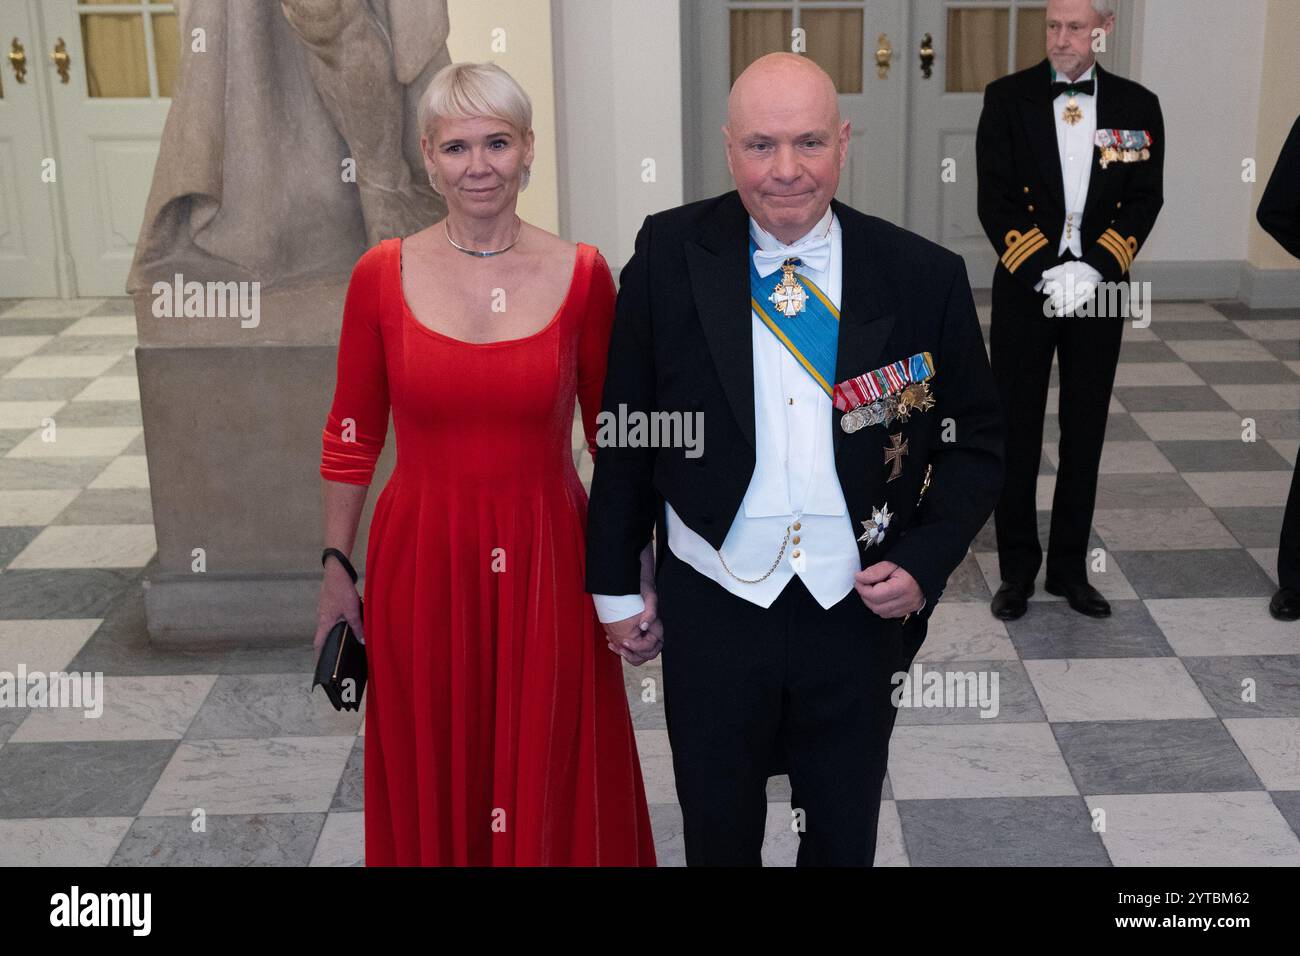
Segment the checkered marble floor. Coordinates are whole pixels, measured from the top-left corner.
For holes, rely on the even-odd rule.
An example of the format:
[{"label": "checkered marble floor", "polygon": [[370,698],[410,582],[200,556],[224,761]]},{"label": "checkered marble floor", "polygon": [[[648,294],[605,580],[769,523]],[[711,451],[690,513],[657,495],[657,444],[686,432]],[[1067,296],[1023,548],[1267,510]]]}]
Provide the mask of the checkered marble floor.
[{"label": "checkered marble floor", "polygon": [[[1251,312],[1233,303],[1156,303],[1150,329],[1127,328],[1103,459],[1093,544],[1106,554],[1092,581],[1113,603],[1113,618],[1085,619],[1039,589],[1025,618],[1005,624],[991,617],[987,604],[998,583],[991,525],[984,529],[935,610],[920,666],[998,675],[1000,708],[992,718],[971,707],[902,709],[893,736],[877,863],[892,865],[1300,864],[1300,625],[1280,624],[1268,615],[1282,511],[1300,440],[1300,311]],[[134,323],[127,300],[0,300],[0,671],[103,671],[107,707],[97,721],[68,710],[0,708],[0,864],[358,864],[362,855],[363,722],[308,694],[311,647],[162,653],[148,646],[139,582],[155,551],[134,360]],[[680,865],[684,853],[662,704],[666,693],[657,663],[624,671],[662,865]],[[771,779],[766,862],[789,866],[796,852],[785,779]],[[1056,415],[1049,414],[1038,506],[1049,508],[1054,481]],[[1241,440],[1245,417],[1255,419],[1258,441]]]}]

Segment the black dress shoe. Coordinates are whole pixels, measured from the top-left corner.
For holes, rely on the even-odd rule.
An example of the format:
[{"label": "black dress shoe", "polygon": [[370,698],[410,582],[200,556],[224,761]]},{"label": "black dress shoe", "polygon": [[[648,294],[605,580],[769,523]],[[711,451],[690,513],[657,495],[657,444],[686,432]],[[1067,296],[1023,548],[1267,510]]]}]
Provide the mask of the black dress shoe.
[{"label": "black dress shoe", "polygon": [[1045,583],[1045,590],[1050,594],[1066,597],[1069,606],[1076,611],[1087,616],[1099,618],[1108,616],[1112,613],[1109,603],[1095,588],[1086,582],[1061,582],[1048,579]]},{"label": "black dress shoe", "polygon": [[1289,587],[1282,587],[1274,595],[1269,606],[1270,614],[1276,619],[1283,621],[1294,621],[1300,618],[1300,591]]},{"label": "black dress shoe", "polygon": [[991,601],[991,611],[994,616],[1003,620],[1016,620],[1026,613],[1028,600],[1034,590],[1034,586],[1032,582],[1028,584],[1020,584],[1013,582],[1003,582]]}]

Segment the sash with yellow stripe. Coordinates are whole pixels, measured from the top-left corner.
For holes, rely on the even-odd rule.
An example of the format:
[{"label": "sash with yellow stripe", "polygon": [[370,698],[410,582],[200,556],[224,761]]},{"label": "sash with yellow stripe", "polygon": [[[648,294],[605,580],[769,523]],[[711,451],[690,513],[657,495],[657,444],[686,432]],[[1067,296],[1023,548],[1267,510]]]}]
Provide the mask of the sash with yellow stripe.
[{"label": "sash with yellow stripe", "polygon": [[749,262],[750,266],[751,306],[754,313],[826,393],[832,396],[838,341],[839,311],[820,288],[808,278],[796,272],[795,276],[808,294],[804,309],[795,317],[787,317],[773,305],[769,298],[780,279],[779,271],[764,279],[759,273],[753,259],[757,246],[751,236]]}]

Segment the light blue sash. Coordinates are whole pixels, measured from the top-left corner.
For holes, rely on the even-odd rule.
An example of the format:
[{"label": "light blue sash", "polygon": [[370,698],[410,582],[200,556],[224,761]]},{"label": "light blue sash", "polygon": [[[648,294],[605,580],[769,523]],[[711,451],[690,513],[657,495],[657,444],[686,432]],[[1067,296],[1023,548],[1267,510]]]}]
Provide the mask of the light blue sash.
[{"label": "light blue sash", "polygon": [[750,238],[750,259],[751,307],[758,317],[826,393],[831,396],[835,372],[839,324],[839,312],[824,293],[808,278],[796,272],[795,277],[808,293],[803,311],[793,317],[787,317],[768,299],[782,279],[779,271],[765,278],[761,277],[752,259],[758,245]]}]

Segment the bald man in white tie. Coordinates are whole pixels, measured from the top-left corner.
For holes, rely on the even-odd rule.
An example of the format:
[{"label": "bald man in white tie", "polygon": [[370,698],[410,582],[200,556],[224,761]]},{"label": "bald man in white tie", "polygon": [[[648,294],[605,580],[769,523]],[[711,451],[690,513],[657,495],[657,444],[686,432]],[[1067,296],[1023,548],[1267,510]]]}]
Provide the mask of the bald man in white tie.
[{"label": "bald man in white tie", "polygon": [[[605,411],[703,415],[703,455],[697,449],[620,444],[598,448],[589,510],[586,582],[612,649],[638,665],[660,653],[650,622],[662,622],[664,697],[688,865],[758,865],[765,831],[768,775],[789,773],[799,865],[872,865],[898,675],[911,664],[948,579],[993,508],[1001,484],[1002,426],[994,385],[962,259],[928,241],[833,200],[850,141],[831,79],[809,59],[773,53],[753,63],[733,85],[724,137],[736,191],[647,217],[622,275],[603,399]],[[655,574],[643,577],[638,558],[655,530]]]}]

